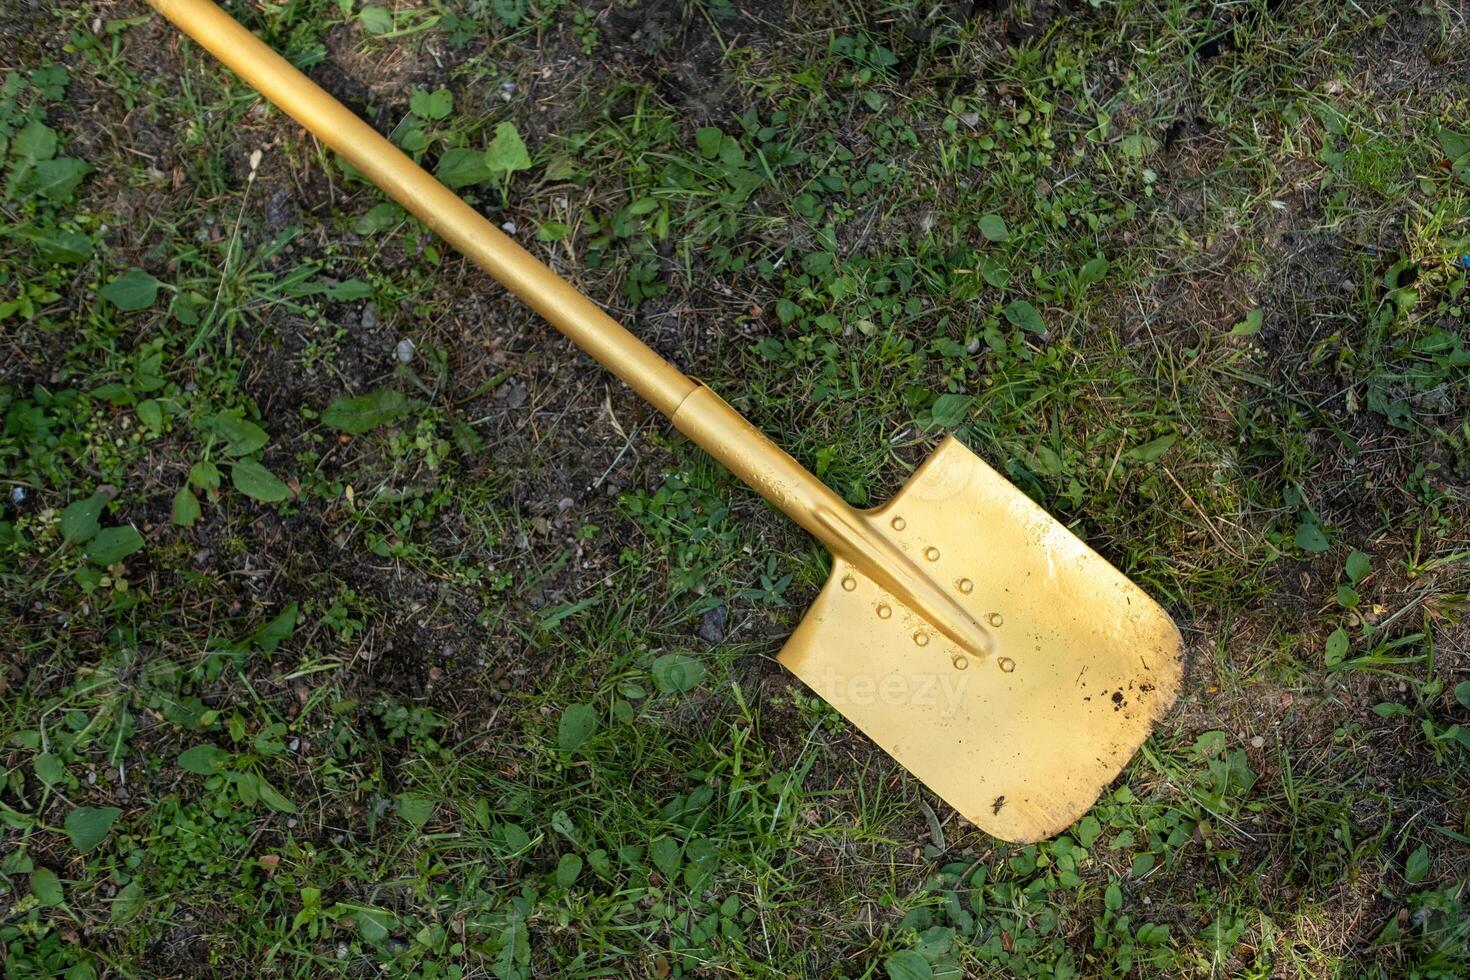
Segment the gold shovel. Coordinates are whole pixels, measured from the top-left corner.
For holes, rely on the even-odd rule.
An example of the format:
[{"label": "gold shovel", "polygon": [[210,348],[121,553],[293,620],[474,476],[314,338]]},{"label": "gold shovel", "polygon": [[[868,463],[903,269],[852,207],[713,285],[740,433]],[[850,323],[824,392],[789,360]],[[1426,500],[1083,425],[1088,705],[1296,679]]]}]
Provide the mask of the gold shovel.
[{"label": "gold shovel", "polygon": [[759,432],[710,389],[679,372],[209,0],[149,0],[152,5],[414,215],[519,297],[672,420],[673,425],[827,546],[834,556],[831,577],[778,659],[963,816],[998,838],[1026,843],[1056,834],[1084,814],[1145,739],[1153,724],[1173,703],[1180,674],[1179,635],[1168,615],[1145,593],[951,436],[945,440],[892,501],[871,511],[855,510]]}]

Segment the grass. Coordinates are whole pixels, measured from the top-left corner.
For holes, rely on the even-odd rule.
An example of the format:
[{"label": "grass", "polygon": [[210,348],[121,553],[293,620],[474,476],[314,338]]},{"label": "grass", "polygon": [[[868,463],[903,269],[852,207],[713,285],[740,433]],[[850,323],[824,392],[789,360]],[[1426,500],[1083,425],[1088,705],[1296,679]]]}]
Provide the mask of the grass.
[{"label": "grass", "polygon": [[1461,976],[1470,966],[1470,664],[1463,618],[1470,593],[1469,140],[1464,12],[1453,5],[1153,2],[913,4],[459,2],[234,4],[234,12],[689,372],[706,380],[854,504],[878,504],[951,431],[1166,604],[1185,633],[1190,661],[1180,704],[1090,814],[1058,839],[1023,848],[995,842],[951,812],[771,660],[827,574],[820,550],[420,227],[137,3],[32,4],[0,39],[0,340],[0,585],[0,956],[7,976],[355,975],[472,976]]}]

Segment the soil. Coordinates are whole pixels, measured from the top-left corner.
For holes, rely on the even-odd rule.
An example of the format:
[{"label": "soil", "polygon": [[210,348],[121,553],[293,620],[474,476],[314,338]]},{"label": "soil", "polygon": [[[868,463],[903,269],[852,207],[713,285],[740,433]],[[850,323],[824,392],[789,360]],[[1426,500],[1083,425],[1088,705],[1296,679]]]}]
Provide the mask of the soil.
[{"label": "soil", "polygon": [[[289,601],[314,602],[324,581],[339,584],[369,599],[372,621],[357,642],[347,694],[367,702],[382,694],[433,706],[462,734],[484,730],[505,694],[556,685],[559,663],[533,651],[519,627],[543,609],[590,594],[618,568],[623,550],[644,548],[643,533],[616,505],[627,487],[656,487],[671,458],[666,423],[477,270],[448,254],[428,294],[387,305],[329,304],[326,322],[345,333],[329,369],[303,371],[303,354],[325,331],[282,306],[266,310],[237,338],[251,365],[242,381],[274,439],[264,462],[287,473],[300,452],[320,452],[319,475],[349,483],[365,468],[358,440],[318,445],[301,412],[390,379],[400,339],[446,354],[446,399],[491,448],[460,463],[466,482],[493,485],[495,509],[525,517],[533,532],[518,540],[489,541],[457,517],[438,517],[415,531],[422,545],[513,576],[518,606],[483,623],[484,598],[404,563],[376,559],[344,531],[344,503],[304,496],[288,517],[253,508],[239,540],[217,539],[208,522],[193,534],[194,569],[229,596],[229,611],[263,618]],[[1120,302],[1113,323],[1126,338],[1164,337],[1183,349],[1227,330],[1255,306],[1275,310],[1259,336],[1261,374],[1328,416],[1359,448],[1317,433],[1315,468],[1328,522],[1366,538],[1424,462],[1375,414],[1345,410],[1332,369],[1310,357],[1325,328],[1313,312],[1340,300],[1344,282],[1361,283],[1363,263],[1387,269],[1400,243],[1396,232],[1365,228],[1362,242],[1323,230],[1324,209],[1303,175],[1287,173],[1272,278],[1248,280],[1241,241],[1219,237],[1179,268],[1160,270],[1144,318]],[[178,193],[206,194],[183,184],[191,153],[221,152],[236,188],[247,184],[252,150],[265,150],[249,194],[242,244],[247,250],[304,221],[312,227],[276,259],[279,271],[309,260],[332,266],[365,244],[337,219],[363,211],[377,195],[322,172],[315,155],[285,151],[304,142],[298,127],[276,114],[247,113],[230,147],[200,148],[144,106],[125,107],[109,87],[79,86],[59,121],[88,159],[132,155],[155,177],[144,192],[126,175],[97,174],[90,187],[116,219],[108,245],[119,255],[167,279],[170,237],[226,235],[236,216],[202,200],[198,227],[169,228],[150,220]],[[1343,779],[1332,763],[1312,759],[1350,704],[1356,717],[1403,694],[1382,678],[1360,673],[1313,690],[1283,679],[1232,689],[1226,706],[1215,695],[1233,681],[1214,656],[1222,639],[1245,651],[1278,642],[1278,628],[1328,605],[1339,574],[1325,560],[1275,564],[1270,608],[1252,609],[1256,624],[1242,633],[1211,609],[1177,609],[1188,640],[1188,684],[1169,726],[1184,733],[1224,728],[1263,779],[1276,778],[1284,759],[1307,757],[1318,781]],[[790,0],[753,0],[721,18],[683,0],[597,6],[598,55],[700,124],[725,123],[741,109],[727,50],[748,47],[757,60],[802,24]],[[311,77],[386,132],[404,114],[411,85],[430,87],[454,78],[456,63],[422,54],[409,64],[366,53],[357,27],[338,27],[322,39],[327,53]],[[712,363],[732,320],[751,305],[739,285],[698,282],[639,308],[633,329],[692,374]],[[1201,223],[1228,146],[1187,99],[1157,133],[1165,153],[1157,204],[1145,221],[1189,228]],[[1406,30],[1362,53],[1361,75],[1393,91],[1470,77],[1465,61],[1439,53],[1430,18],[1404,15]],[[783,613],[728,595],[664,640],[692,648],[730,642],[772,652],[812,595],[810,587]],[[797,765],[809,732],[790,699],[791,681],[771,659],[753,654],[742,661],[737,679],[761,710],[763,736],[777,757]],[[1089,4],[976,1],[944,5],[949,14],[1009,43],[1041,43],[1058,18],[1092,16]],[[863,736],[850,731],[835,736],[811,774],[811,784],[838,789],[857,778],[895,780],[897,765]],[[171,30],[155,20],[122,34],[122,66],[140,76],[203,78],[215,68],[184,64]],[[1290,814],[1260,814],[1244,866],[1292,888],[1304,878]],[[543,72],[518,82],[556,127],[558,78],[586,64],[573,36],[552,38]],[[183,923],[149,952],[160,974],[191,973],[207,962],[206,930]],[[795,552],[802,539],[738,489],[730,501],[761,547]],[[1197,58],[1217,57],[1261,29],[1243,13],[1196,24]],[[1364,605],[1412,609],[1431,583],[1383,575],[1364,587]],[[400,236],[374,243],[373,271],[391,279],[418,266],[423,242]],[[1371,733],[1372,775],[1389,791],[1398,743],[1415,735],[1385,721]],[[6,24],[54,39],[53,15],[42,0],[21,0]],[[297,707],[305,689],[262,670],[254,679],[259,697]],[[168,523],[168,496],[159,491],[125,515],[146,532]],[[1375,568],[1401,567],[1415,542],[1387,535],[1370,543]],[[49,380],[45,356],[5,366],[3,378],[18,389]],[[1179,893],[1208,866],[1184,863],[1145,886],[1158,895]],[[615,282],[578,272],[576,283],[620,314]],[[998,845],[959,822],[957,851],[988,856]],[[1387,899],[1361,893],[1345,903],[1378,922],[1391,911]],[[1425,822],[1455,827],[1458,817],[1424,792]],[[138,476],[141,486],[169,487],[181,476],[161,463]],[[477,747],[509,766],[520,749],[486,736]],[[722,695],[709,695],[688,709],[706,718],[731,707]],[[930,831],[916,809],[908,840],[922,841]],[[77,649],[102,649],[102,636],[74,635]],[[415,316],[415,303],[450,312],[432,321]],[[1246,405],[1261,397],[1244,382],[1233,393]],[[917,50],[930,27],[921,21],[907,35]],[[587,523],[604,531],[590,545],[576,534]],[[859,969],[866,932],[853,939],[853,969]],[[12,684],[31,665],[8,657]],[[62,350],[77,337],[65,331],[46,341]],[[428,474],[405,473],[400,486],[428,483]],[[545,557],[559,551],[569,559],[548,571]],[[127,2],[116,13],[131,17],[143,8]],[[1448,633],[1465,650],[1470,630]],[[1263,455],[1258,475],[1268,478],[1273,460]],[[1081,937],[1091,924],[1074,920],[1070,932]],[[28,680],[33,692],[47,692],[45,678]],[[47,56],[69,60],[52,40]],[[839,860],[863,859],[855,844]]]},{"label": "soil", "polygon": [[682,0],[648,0],[632,5],[608,5],[600,10],[595,21],[608,60],[629,78],[649,82],[658,96],[670,105],[680,107],[701,125],[723,125],[742,108],[727,101],[732,97],[739,98],[734,79],[725,65],[727,50],[738,48],[762,49],[777,46],[792,16],[791,0],[751,0],[727,6],[712,5],[714,14]]}]

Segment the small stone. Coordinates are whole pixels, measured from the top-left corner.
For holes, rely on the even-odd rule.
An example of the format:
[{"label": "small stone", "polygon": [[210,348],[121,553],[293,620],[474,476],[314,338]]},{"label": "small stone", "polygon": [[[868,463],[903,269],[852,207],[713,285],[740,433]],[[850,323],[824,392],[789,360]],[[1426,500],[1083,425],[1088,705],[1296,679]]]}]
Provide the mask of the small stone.
[{"label": "small stone", "polygon": [[1254,748],[1259,749],[1263,747],[1265,743],[1265,740],[1263,736],[1258,735],[1251,738],[1250,745]]},{"label": "small stone", "polygon": [[713,645],[722,642],[725,637],[729,616],[727,608],[721,603],[709,609],[703,614],[697,634],[700,638]]},{"label": "small stone", "polygon": [[525,385],[514,381],[501,386],[497,393],[498,399],[509,408],[516,408],[522,406],[526,402],[528,395]]},{"label": "small stone", "polygon": [[375,306],[370,304],[364,307],[360,320],[360,324],[363,329],[372,329],[376,327],[378,323],[378,316]]},{"label": "small stone", "polygon": [[404,338],[399,340],[396,346],[395,353],[397,360],[404,365],[409,364],[413,359],[416,349],[413,341],[407,338]]},{"label": "small stone", "polygon": [[517,226],[514,221],[508,221],[501,223],[501,230],[510,235],[516,234],[517,230]]}]

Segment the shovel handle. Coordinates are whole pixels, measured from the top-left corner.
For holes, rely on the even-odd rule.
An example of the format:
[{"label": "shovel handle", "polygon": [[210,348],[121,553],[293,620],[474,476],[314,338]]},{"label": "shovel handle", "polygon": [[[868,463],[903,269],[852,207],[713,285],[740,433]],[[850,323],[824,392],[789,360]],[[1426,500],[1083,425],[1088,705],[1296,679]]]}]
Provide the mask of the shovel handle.
[{"label": "shovel handle", "polygon": [[668,363],[367,124],[209,0],[149,0],[152,6],[272,102],[363,173],[371,181],[451,245],[468,257],[670,418],[697,384]]},{"label": "shovel handle", "polygon": [[676,427],[781,510],[971,653],[984,656],[991,648],[986,631],[874,525],[871,518],[856,511],[745,420],[710,389],[681,373],[359,118],[209,0],[148,0],[151,6],[352,165],[409,212],[506,287],[673,421]]}]

